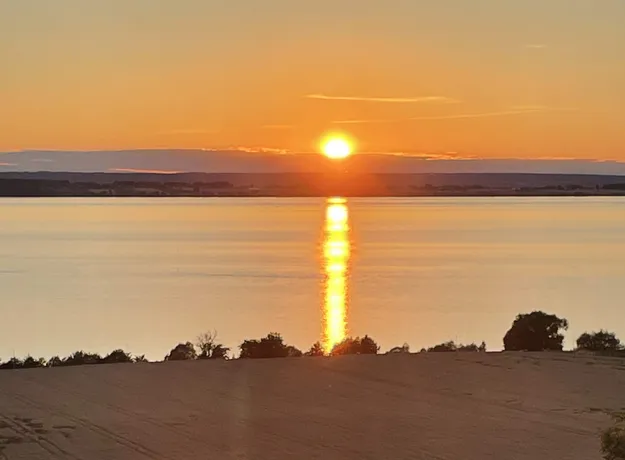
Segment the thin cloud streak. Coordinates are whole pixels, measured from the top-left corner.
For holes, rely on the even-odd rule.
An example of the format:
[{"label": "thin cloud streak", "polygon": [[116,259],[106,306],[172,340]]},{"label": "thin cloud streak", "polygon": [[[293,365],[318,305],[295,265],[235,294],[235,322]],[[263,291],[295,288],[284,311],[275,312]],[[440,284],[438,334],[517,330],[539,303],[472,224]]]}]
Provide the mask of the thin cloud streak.
[{"label": "thin cloud streak", "polygon": [[333,121],[334,124],[356,124],[379,123],[396,123],[410,121],[428,121],[445,120],[468,119],[508,116],[563,111],[574,111],[578,109],[570,108],[527,107],[522,109],[499,111],[493,112],[462,114],[434,116],[413,117],[404,119],[385,119],[341,120]]},{"label": "thin cloud streak", "polygon": [[179,174],[185,171],[173,170],[168,170],[146,169],[122,168],[110,168],[107,170],[111,172],[130,173],[137,173],[160,174]]},{"label": "thin cloud streak", "polygon": [[441,96],[406,97],[375,97],[353,96],[332,96],[321,94],[311,94],[305,96],[305,98],[312,99],[325,100],[348,101],[370,102],[393,103],[422,103],[426,102],[447,103],[456,103],[461,102],[455,99]]},{"label": "thin cloud streak", "polygon": [[547,45],[543,44],[527,44],[523,46],[528,49],[542,49],[547,48]]}]

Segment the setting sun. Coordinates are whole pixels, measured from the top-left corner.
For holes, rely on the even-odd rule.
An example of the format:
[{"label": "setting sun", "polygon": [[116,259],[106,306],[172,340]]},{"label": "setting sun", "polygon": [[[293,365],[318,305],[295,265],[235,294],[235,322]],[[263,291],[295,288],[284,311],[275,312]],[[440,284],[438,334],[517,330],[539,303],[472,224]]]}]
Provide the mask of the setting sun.
[{"label": "setting sun", "polygon": [[352,147],[349,142],[345,139],[340,137],[332,137],[325,140],[322,144],[322,151],[325,156],[332,159],[342,159],[348,157],[352,152]]}]

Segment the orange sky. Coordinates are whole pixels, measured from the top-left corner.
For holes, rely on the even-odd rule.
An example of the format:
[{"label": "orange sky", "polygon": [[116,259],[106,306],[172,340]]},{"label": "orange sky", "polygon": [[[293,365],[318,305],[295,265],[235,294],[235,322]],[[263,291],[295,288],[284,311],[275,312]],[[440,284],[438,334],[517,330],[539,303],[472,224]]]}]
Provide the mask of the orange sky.
[{"label": "orange sky", "polygon": [[31,149],[93,149],[266,147],[298,152],[315,150],[324,131],[343,131],[357,139],[360,152],[457,152],[458,156],[534,158],[559,157],[625,160],[625,86],[625,27],[625,2],[572,0],[506,2],[491,0],[433,2],[422,0],[348,0],[305,2],[286,0],[249,0],[236,2],[141,0],[126,2],[87,2],[80,0],[28,2],[8,1],[0,4],[0,151]]}]

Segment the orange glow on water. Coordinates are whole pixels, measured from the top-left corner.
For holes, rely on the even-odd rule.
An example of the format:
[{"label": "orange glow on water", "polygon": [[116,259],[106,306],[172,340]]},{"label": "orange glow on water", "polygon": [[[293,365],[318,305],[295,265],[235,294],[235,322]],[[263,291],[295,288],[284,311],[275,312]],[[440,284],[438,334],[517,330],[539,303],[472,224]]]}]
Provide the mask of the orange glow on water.
[{"label": "orange glow on water", "polygon": [[346,337],[347,329],[348,285],[350,252],[351,248],[349,237],[349,218],[347,205],[344,199],[332,198],[327,201],[323,246],[325,279],[324,284],[324,309],[323,346],[326,353],[330,352],[334,346]]}]

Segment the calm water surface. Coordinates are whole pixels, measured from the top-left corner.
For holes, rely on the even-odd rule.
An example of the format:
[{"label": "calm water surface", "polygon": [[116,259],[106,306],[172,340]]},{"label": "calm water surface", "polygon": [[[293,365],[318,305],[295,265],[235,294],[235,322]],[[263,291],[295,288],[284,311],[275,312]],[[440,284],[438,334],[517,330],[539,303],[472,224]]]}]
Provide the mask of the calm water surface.
[{"label": "calm water surface", "polygon": [[0,316],[3,326],[0,338],[0,356],[67,354],[80,348],[103,353],[119,347],[158,360],[180,341],[193,340],[201,331],[217,330],[220,341],[235,348],[244,338],[258,337],[272,331],[280,331],[288,342],[304,349],[320,339],[328,346],[345,335],[373,335],[385,349],[408,342],[414,350],[446,340],[487,342],[489,349],[501,349],[503,336],[517,313],[541,308],[564,316],[571,322],[567,346],[584,330],[608,328],[625,338],[625,200],[615,198],[417,198],[328,200],[322,199],[4,199],[0,201]]}]

